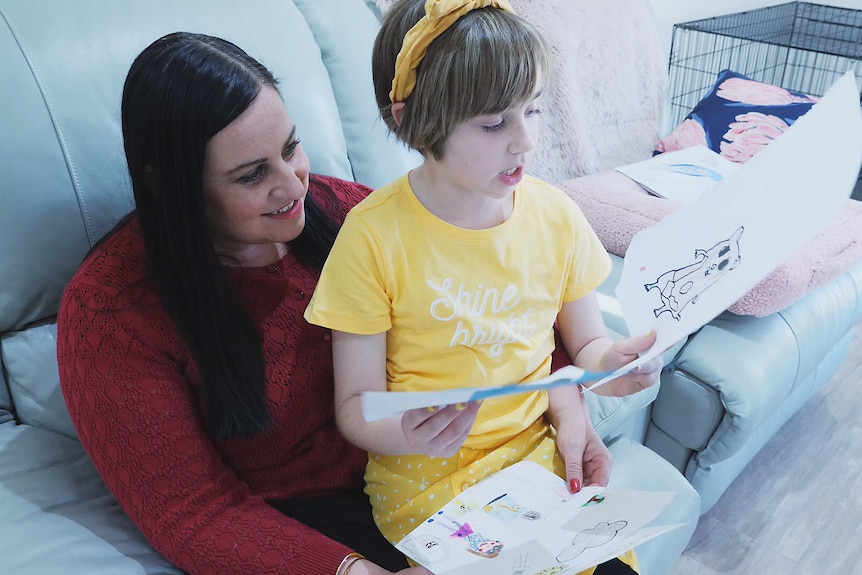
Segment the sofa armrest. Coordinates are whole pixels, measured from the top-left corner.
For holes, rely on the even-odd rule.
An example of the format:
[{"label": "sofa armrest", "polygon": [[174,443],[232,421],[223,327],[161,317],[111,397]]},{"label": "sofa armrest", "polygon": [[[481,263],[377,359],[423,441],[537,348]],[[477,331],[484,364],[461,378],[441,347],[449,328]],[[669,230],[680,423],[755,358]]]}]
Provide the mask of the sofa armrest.
[{"label": "sofa armrest", "polygon": [[[698,467],[708,467],[734,456],[753,436],[791,394],[811,395],[816,389],[801,389],[802,385],[815,387],[824,378],[812,378],[820,363],[862,318],[862,261],[839,277],[782,311],[763,318],[724,313],[692,335],[662,377],[662,386],[652,412],[652,424],[681,447],[692,451]],[[688,464],[684,452],[664,454],[683,472]]]}]

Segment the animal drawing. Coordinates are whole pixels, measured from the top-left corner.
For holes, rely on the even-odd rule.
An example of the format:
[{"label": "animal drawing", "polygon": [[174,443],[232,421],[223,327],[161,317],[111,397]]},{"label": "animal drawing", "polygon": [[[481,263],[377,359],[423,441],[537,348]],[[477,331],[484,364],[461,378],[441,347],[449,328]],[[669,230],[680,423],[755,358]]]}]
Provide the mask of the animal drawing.
[{"label": "animal drawing", "polygon": [[701,294],[729,272],[737,267],[741,261],[740,239],[744,231],[744,226],[739,226],[729,238],[720,241],[708,249],[696,249],[694,254],[695,262],[680,268],[663,272],[653,283],[643,284],[647,292],[653,289],[659,289],[662,305],[653,310],[655,317],[659,317],[662,313],[667,312],[678,321],[683,310],[687,305],[696,303]]}]

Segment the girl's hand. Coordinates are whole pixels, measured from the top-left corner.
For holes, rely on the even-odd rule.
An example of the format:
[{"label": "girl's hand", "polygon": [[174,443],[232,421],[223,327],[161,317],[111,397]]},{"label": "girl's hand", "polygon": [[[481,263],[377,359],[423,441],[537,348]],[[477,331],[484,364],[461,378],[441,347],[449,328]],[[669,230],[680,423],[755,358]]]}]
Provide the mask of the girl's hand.
[{"label": "girl's hand", "polygon": [[565,465],[566,475],[566,485],[571,493],[577,493],[584,483],[586,460],[584,456],[586,448],[586,427],[591,427],[585,420],[583,411],[579,404],[572,408],[560,411],[556,415],[554,425],[556,432],[556,443],[557,449]]},{"label": "girl's hand", "polygon": [[[637,367],[634,371],[609,382],[595,390],[596,394],[612,396],[623,396],[638,392],[651,386],[657,382],[663,366],[663,357],[660,355]],[[601,357],[600,366],[602,370],[611,371],[623,366],[637,359],[641,353],[650,349],[656,340],[657,333],[653,330],[645,336],[624,338],[612,343]]]},{"label": "girl's hand", "polygon": [[583,486],[594,485],[607,486],[612,466],[611,454],[593,427],[586,410],[579,407],[557,413],[555,428],[557,432],[556,443],[557,449],[565,464],[566,472],[566,484],[570,492],[577,493]]},{"label": "girl's hand", "polygon": [[604,487],[608,485],[613,464],[612,455],[591,424],[586,429],[585,447],[583,454],[583,486],[595,485]]},{"label": "girl's hand", "polygon": [[401,427],[410,448],[410,453],[426,455],[434,457],[450,457],[455,454],[465,441],[474,422],[481,403],[476,401],[465,404],[461,404],[432,408],[421,408],[405,412],[401,418]]}]

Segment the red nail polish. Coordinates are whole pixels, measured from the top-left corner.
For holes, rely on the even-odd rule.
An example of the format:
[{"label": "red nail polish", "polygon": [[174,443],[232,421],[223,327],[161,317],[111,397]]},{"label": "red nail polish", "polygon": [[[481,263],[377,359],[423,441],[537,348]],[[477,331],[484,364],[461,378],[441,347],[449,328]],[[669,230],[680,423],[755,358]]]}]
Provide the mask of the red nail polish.
[{"label": "red nail polish", "polygon": [[581,482],[576,478],[571,478],[569,486],[571,494],[572,493],[578,493],[581,489]]}]

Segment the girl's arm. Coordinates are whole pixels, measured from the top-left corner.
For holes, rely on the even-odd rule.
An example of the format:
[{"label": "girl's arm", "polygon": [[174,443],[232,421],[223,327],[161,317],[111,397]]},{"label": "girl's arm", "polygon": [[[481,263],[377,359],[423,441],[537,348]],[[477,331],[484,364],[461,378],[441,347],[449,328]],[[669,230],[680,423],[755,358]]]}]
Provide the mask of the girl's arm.
[{"label": "girl's arm", "polygon": [[[612,465],[611,455],[593,427],[581,386],[564,386],[549,390],[548,419],[557,431],[557,447],[565,463],[567,484],[571,492],[578,492],[582,485],[607,485]],[[647,349],[654,343],[655,333],[641,338],[628,338],[615,343],[608,337],[594,291],[578,300],[564,303],[558,317],[558,327],[564,348],[576,365],[587,369],[604,371],[614,369],[634,360],[639,352]],[[598,389],[608,389],[609,394],[622,395],[636,391],[655,382],[661,369],[661,359],[656,362],[647,362],[639,373],[616,380]]]},{"label": "girl's arm", "polygon": [[[629,337],[614,341],[608,336],[594,291],[575,301],[564,302],[558,317],[559,331],[565,347],[575,365],[589,370],[610,371],[618,368],[638,358],[639,354],[646,351],[655,343],[656,337],[655,331],[642,336]],[[597,389],[596,393],[601,395],[620,396],[628,395],[649,387],[657,381],[663,365],[661,355],[640,366],[636,371],[620,377]]]},{"label": "girl's arm", "polygon": [[415,454],[444,457],[454,455],[466,439],[478,411],[479,403],[475,402],[465,405],[452,405],[434,409],[418,409],[396,416],[372,422],[365,421],[361,407],[361,393],[365,391],[387,391],[386,366],[386,333],[363,335],[332,331],[332,338],[335,385],[335,414],[339,429],[346,439],[358,447],[373,452],[386,455]]},{"label": "girl's arm", "polygon": [[579,386],[562,386],[549,390],[549,407],[546,413],[546,418],[556,431],[556,446],[566,466],[566,483],[571,493],[577,493],[584,483],[585,468],[584,469],[587,432],[592,426],[581,390]]}]

